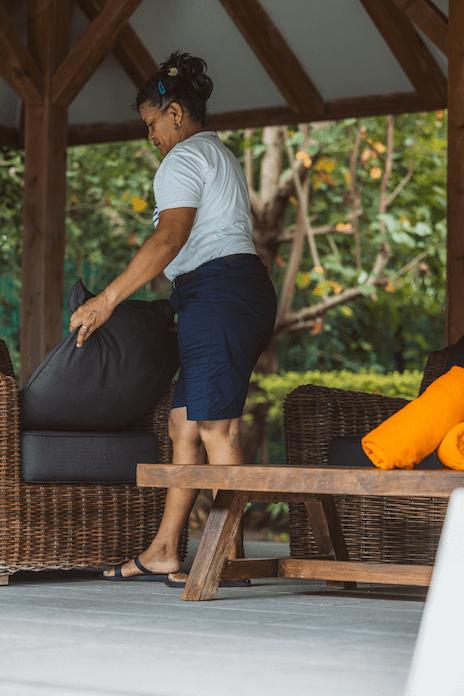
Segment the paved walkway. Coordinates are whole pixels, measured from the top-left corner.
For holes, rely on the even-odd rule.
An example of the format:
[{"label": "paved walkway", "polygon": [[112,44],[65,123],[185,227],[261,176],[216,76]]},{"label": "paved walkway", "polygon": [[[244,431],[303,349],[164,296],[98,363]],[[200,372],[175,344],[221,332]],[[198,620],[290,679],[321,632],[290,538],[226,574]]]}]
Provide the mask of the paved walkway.
[{"label": "paved walkway", "polygon": [[[104,583],[93,572],[69,572],[18,573],[7,587],[0,587],[0,696],[261,696],[297,695],[302,696],[401,696],[406,679],[424,604],[424,589],[365,586],[355,594],[327,590],[322,582],[280,579],[254,580],[250,588],[220,589],[215,601],[197,603],[180,601],[181,592],[159,583]],[[288,554],[288,545],[265,542],[246,543],[247,555],[257,557]],[[190,541],[191,555],[199,542]]]}]

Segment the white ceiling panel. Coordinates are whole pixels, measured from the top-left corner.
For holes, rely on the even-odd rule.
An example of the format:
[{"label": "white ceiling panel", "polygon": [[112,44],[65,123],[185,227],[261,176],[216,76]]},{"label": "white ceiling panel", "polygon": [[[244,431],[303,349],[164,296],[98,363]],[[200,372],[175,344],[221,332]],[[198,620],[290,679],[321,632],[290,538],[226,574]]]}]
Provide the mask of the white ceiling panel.
[{"label": "white ceiling panel", "polygon": [[285,105],[285,101],[245,40],[233,23],[218,0],[158,0],[151,2],[144,1],[131,18],[131,24],[158,63],[163,62],[173,51],[178,50],[202,57],[208,63],[208,72],[214,84],[214,89],[209,106],[210,113],[232,111],[270,106]]},{"label": "white ceiling panel", "polygon": [[[415,91],[359,0],[292,0],[288,3],[281,0],[260,0],[263,8],[271,18],[325,100]],[[157,62],[163,62],[173,50],[178,50],[205,58],[214,86],[208,110],[212,114],[286,106],[286,102],[246,41],[218,0],[143,0],[131,18],[131,25]],[[138,118],[132,108],[137,89],[112,54],[108,54],[71,105],[69,112],[71,124],[106,122],[119,123]],[[11,88],[0,77],[0,124],[9,127],[19,127],[21,102]],[[76,3],[72,0],[70,46],[74,46],[90,24]],[[26,33],[26,0],[16,0],[7,10],[23,38]],[[421,33],[423,38],[446,75],[447,61],[444,55]],[[447,0],[435,0],[438,7],[447,14]]]}]

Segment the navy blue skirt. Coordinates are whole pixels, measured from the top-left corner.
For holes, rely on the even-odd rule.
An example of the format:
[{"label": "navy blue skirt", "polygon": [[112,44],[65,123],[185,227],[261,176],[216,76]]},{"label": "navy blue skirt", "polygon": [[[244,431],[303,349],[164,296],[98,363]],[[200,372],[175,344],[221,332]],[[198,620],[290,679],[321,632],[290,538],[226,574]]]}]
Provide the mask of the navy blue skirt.
[{"label": "navy blue skirt", "polygon": [[181,283],[176,278],[170,302],[178,317],[177,323],[180,364],[180,372],[173,399],[172,408],[186,407],[188,421],[233,419],[242,415],[250,377],[258,358],[268,345],[272,336],[276,317],[277,304],[275,291],[266,269],[258,257],[237,260],[227,264],[222,257],[208,262],[197,268],[198,275]]}]

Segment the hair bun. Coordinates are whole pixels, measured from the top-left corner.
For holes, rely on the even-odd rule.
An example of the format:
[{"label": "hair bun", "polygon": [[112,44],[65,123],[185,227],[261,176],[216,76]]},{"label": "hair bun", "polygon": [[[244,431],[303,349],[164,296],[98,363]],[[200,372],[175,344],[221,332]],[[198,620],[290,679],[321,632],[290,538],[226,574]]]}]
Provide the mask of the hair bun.
[{"label": "hair bun", "polygon": [[160,65],[160,72],[167,75],[172,68],[176,68],[178,72],[177,76],[187,81],[196,94],[206,101],[211,95],[213,87],[212,81],[206,73],[207,65],[205,61],[201,58],[192,56],[188,53],[181,53],[177,51],[171,54],[167,60]]},{"label": "hair bun", "polygon": [[203,59],[176,51],[170,55],[168,59],[160,65],[160,70],[149,78],[138,91],[134,107],[139,112],[142,105],[147,105],[160,110],[164,112],[172,102],[177,102],[188,111],[191,118],[205,128],[206,108],[206,103],[212,92],[213,86],[211,78],[206,74],[207,66]]}]

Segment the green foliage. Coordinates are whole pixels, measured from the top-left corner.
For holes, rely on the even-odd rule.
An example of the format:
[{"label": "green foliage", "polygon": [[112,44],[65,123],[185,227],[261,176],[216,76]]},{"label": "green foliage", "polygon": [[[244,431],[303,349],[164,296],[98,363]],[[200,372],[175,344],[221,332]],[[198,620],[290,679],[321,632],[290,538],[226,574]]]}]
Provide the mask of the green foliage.
[{"label": "green foliage", "polygon": [[[373,169],[385,170],[386,117],[355,119],[313,126],[306,154],[310,159],[310,212],[314,225],[348,225],[349,157],[358,128],[364,129],[360,145],[361,163],[356,171],[361,205],[360,232],[361,269],[356,266],[354,236],[340,233],[315,237],[323,269],[315,270],[307,250],[297,277],[293,310],[316,304],[324,293],[330,296],[368,277],[381,240],[389,243],[392,253],[387,269],[389,281],[376,290],[365,288],[365,296],[330,310],[325,317],[308,329],[281,336],[277,357],[283,371],[331,370],[343,368],[356,372],[365,367],[383,373],[421,368],[429,351],[443,347],[444,337],[446,201],[447,112],[395,116],[393,165],[387,195],[391,194],[414,164],[412,176],[383,216],[379,216],[379,179],[372,176]],[[161,159],[145,141],[103,144],[68,148],[68,202],[66,228],[65,295],[79,276],[91,291],[98,292],[122,271],[153,228],[151,217],[153,201],[152,180]],[[23,170],[23,153],[0,150],[0,267],[0,335],[6,340],[17,362],[19,354],[19,337]],[[221,138],[243,162],[245,145],[253,152],[255,189],[259,190],[260,164],[267,148],[262,142],[262,129],[258,129],[246,140],[243,130],[223,132]],[[282,285],[284,267],[289,257],[290,245],[283,244],[271,275],[278,292]],[[289,138],[296,153],[302,147],[304,135],[295,127]],[[289,226],[295,223],[297,209],[293,198],[287,208],[284,222]],[[147,285],[136,294],[143,300],[156,296]],[[67,315],[64,311],[63,325],[66,332]],[[368,157],[362,160],[363,151],[368,150]],[[284,149],[284,166],[288,166]]]},{"label": "green foliage", "polygon": [[[308,248],[300,266],[292,309],[296,311],[319,302],[322,295],[332,296],[351,286],[365,282],[370,274],[381,243],[389,244],[391,256],[386,268],[387,282],[376,288],[364,287],[364,297],[332,309],[310,329],[283,335],[278,351],[278,360],[282,368],[302,371],[317,368],[331,370],[342,367],[356,371],[362,367],[372,367],[379,371],[411,370],[423,363],[428,353],[443,346],[445,322],[444,314],[445,296],[446,184],[447,112],[432,112],[424,114],[402,115],[394,118],[394,148],[391,174],[386,193],[387,199],[411,171],[411,177],[388,206],[385,214],[379,215],[381,182],[386,166],[386,117],[345,120],[312,130],[312,139],[305,152],[312,160],[309,171],[311,185],[309,211],[314,229],[323,225],[340,226],[339,232],[315,237],[322,268],[315,270]],[[354,234],[342,233],[351,226],[346,214],[350,211],[351,178],[349,158],[359,129],[362,134],[355,182],[362,212],[359,222],[359,248],[361,267],[356,263],[356,244]],[[272,277],[277,289],[281,288],[291,245],[280,247],[278,263],[274,267]],[[295,223],[297,202],[295,198],[287,208],[285,223],[289,226]],[[295,144],[295,133],[289,138]],[[301,136],[295,151],[301,146]]]},{"label": "green foliage", "polygon": [[[99,292],[124,269],[138,248],[153,231],[152,214],[154,203],[152,184],[153,176],[159,161],[146,143],[134,142],[125,142],[68,148],[68,213],[66,225],[66,294],[74,281],[79,277],[92,292]],[[143,288],[135,296],[143,299],[147,297],[147,289]]]},{"label": "green foliage", "polygon": [[267,420],[269,456],[270,463],[278,464],[285,460],[284,447],[283,403],[287,395],[299,386],[309,384],[368,393],[374,393],[411,400],[418,396],[422,375],[422,370],[406,371],[402,373],[396,372],[381,374],[372,369],[364,369],[357,373],[346,370],[325,372],[318,370],[301,373],[292,371],[269,375],[253,374],[251,380],[259,386],[260,390],[249,398],[249,403],[270,403]]},{"label": "green foliage", "polygon": [[0,201],[0,266],[1,270],[0,281],[0,337],[7,342],[16,372],[19,372],[19,332],[21,289],[21,268],[20,263],[22,247],[22,237],[21,233],[24,166],[23,154],[2,148],[0,152],[0,189],[2,193]]},{"label": "green foliage", "polygon": [[[146,142],[123,142],[99,145],[70,147],[67,154],[67,203],[65,269],[65,299],[74,282],[80,277],[89,290],[97,294],[125,268],[138,248],[153,231],[152,212],[154,204],[152,180],[160,161]],[[24,171],[23,153],[4,149],[0,154],[0,185],[2,192],[0,203],[0,337],[7,342],[16,373],[19,374],[19,340],[21,284],[22,222],[22,206]],[[140,299],[152,299],[157,296],[146,285],[133,295]],[[68,317],[65,303],[63,318],[63,333],[67,333]]]}]

